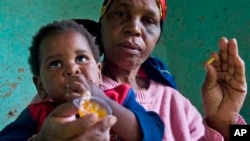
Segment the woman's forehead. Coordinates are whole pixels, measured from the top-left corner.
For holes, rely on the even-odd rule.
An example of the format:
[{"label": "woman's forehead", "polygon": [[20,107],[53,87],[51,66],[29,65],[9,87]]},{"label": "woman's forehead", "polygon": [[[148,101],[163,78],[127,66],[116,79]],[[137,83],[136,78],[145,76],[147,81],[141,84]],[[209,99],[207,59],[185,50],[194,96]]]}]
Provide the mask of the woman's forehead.
[{"label": "woman's forehead", "polygon": [[[113,5],[112,3],[111,8],[116,9],[124,8],[133,10],[134,12],[139,11],[143,12],[152,13],[156,15],[160,14],[160,10],[155,0],[114,0]],[[133,13],[135,14],[137,13]]]},{"label": "woman's forehead", "polygon": [[155,0],[113,0],[112,6],[124,6],[131,7],[144,8],[142,7],[147,8],[156,8],[154,9],[159,10],[159,6],[158,8],[157,3]]},{"label": "woman's forehead", "polygon": [[163,21],[164,21],[166,14],[166,10],[167,6],[165,0],[105,0],[103,4],[101,13],[100,18],[102,18],[105,13],[112,7],[112,8],[117,9],[124,7],[130,8],[133,9],[133,8],[137,9],[141,9],[147,11],[149,11],[154,14],[157,15],[159,14],[162,22]]}]

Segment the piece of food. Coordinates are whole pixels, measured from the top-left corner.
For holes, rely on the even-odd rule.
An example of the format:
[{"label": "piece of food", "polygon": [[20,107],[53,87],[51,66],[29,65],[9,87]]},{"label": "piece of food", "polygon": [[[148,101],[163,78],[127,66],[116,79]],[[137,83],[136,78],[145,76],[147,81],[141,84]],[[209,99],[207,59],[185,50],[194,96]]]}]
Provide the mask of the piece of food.
[{"label": "piece of food", "polygon": [[73,102],[79,109],[78,111],[79,117],[82,117],[88,114],[96,114],[98,117],[98,119],[101,119],[105,117],[106,116],[111,114],[111,109],[109,105],[103,100],[99,98],[91,96],[90,92],[88,91],[86,92],[85,92],[81,98],[77,99],[76,98]]},{"label": "piece of food", "polygon": [[105,105],[100,102],[101,101],[94,99],[96,98],[91,98],[88,100],[82,100],[81,104],[79,108],[79,116],[82,117],[87,114],[95,114],[97,115],[99,119],[101,119],[108,115],[108,110]]}]

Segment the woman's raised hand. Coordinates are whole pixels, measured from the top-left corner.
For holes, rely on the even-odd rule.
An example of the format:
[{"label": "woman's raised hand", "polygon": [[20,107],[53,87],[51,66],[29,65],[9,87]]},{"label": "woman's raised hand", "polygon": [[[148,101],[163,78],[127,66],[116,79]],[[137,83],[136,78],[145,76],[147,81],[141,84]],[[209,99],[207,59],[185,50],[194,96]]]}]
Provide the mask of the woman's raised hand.
[{"label": "woman's raised hand", "polygon": [[223,131],[225,128],[229,128],[229,125],[237,123],[239,113],[244,101],[247,91],[247,86],[245,72],[245,66],[244,62],[240,57],[238,51],[238,47],[236,39],[232,39],[228,41],[226,38],[221,38],[219,42],[219,52],[210,54],[213,61],[206,62],[205,66],[207,71],[207,75],[202,87],[202,94],[203,102],[206,118],[208,125],[215,129]]}]

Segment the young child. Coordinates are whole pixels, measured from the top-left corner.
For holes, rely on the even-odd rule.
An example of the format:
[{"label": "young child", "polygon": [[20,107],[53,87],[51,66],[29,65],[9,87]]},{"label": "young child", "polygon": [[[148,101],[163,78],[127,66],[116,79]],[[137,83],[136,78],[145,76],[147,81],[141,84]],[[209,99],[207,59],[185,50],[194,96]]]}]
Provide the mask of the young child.
[{"label": "young child", "polygon": [[111,130],[112,131],[111,140],[120,140],[118,137],[124,138],[131,135],[131,132],[138,133],[136,138],[142,140],[162,140],[164,132],[164,125],[159,116],[153,112],[147,111],[135,101],[135,95],[132,89],[129,88],[128,85],[120,85],[113,89],[105,90],[104,93],[96,86],[101,86],[102,82],[101,65],[99,61],[99,52],[98,47],[95,43],[94,38],[90,35],[85,28],[73,21],[61,21],[51,23],[41,28],[38,33],[34,36],[30,52],[29,62],[33,76],[33,80],[39,95],[44,100],[40,102],[28,105],[15,121],[6,126],[0,133],[0,141],[4,140],[15,141],[13,140],[25,141],[39,132],[46,117],[59,105],[80,97],[87,90],[91,92],[91,94],[104,100],[109,104],[112,110],[112,114],[116,116],[118,120]]}]

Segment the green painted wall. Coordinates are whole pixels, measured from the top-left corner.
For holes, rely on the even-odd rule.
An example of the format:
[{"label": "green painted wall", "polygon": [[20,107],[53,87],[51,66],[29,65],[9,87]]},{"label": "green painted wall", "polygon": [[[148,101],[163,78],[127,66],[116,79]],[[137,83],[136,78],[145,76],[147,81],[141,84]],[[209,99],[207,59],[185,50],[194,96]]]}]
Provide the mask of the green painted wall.
[{"label": "green painted wall", "polygon": [[[164,31],[159,44],[153,54],[158,56],[170,67],[171,71],[176,78],[180,91],[193,102],[198,109],[202,112],[200,90],[205,74],[202,64],[209,58],[210,52],[217,50],[217,41],[222,36],[226,36],[229,38],[236,37],[239,43],[240,54],[245,61],[246,65],[248,85],[250,82],[250,14],[250,4],[248,0],[240,0],[236,2],[235,0],[192,0],[168,0],[169,6],[167,20],[164,26]],[[74,18],[88,18],[97,20],[100,12],[101,0],[68,0],[0,0],[0,93],[0,129],[13,120],[19,115],[22,110],[30,101],[36,92],[31,79],[31,74],[27,62],[28,52],[27,48],[30,46],[32,37],[39,28],[41,26],[54,20]],[[250,123],[250,96],[247,96],[244,106],[241,112],[242,116]]]}]

